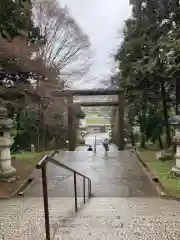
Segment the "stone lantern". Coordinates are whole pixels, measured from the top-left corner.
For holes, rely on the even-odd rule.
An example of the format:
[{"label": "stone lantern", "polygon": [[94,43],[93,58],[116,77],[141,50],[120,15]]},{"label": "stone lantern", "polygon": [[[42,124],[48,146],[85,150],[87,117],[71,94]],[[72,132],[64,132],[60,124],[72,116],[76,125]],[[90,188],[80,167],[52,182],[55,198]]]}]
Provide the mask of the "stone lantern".
[{"label": "stone lantern", "polygon": [[175,156],[176,160],[176,165],[172,167],[172,173],[175,177],[176,176],[180,177],[180,115],[177,115],[170,117],[169,121],[172,126],[173,126],[175,130],[175,134],[173,138],[173,143],[176,144],[176,152]]},{"label": "stone lantern", "polygon": [[6,179],[14,176],[16,172],[16,169],[11,166],[11,157],[10,148],[13,143],[13,139],[11,137],[10,132],[12,128],[13,124],[13,120],[9,119],[8,118],[7,109],[2,107],[0,107],[0,178],[2,179]]}]

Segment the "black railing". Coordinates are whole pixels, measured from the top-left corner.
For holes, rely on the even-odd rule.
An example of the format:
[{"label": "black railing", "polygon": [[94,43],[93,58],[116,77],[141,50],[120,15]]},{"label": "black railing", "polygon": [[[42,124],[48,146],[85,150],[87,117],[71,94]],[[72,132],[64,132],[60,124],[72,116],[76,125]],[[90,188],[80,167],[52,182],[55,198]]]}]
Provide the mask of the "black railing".
[{"label": "black railing", "polygon": [[43,196],[44,204],[45,223],[46,236],[46,240],[50,240],[50,231],[49,212],[48,194],[47,181],[47,175],[46,171],[47,163],[50,162],[69,171],[71,171],[74,175],[74,190],[75,208],[76,213],[78,209],[77,198],[77,175],[83,177],[83,198],[84,204],[86,201],[86,178],[88,181],[88,198],[92,197],[91,196],[91,179],[78,172],[71,168],[59,162],[51,157],[47,155],[43,157],[36,166],[37,169],[41,169],[42,175]]}]

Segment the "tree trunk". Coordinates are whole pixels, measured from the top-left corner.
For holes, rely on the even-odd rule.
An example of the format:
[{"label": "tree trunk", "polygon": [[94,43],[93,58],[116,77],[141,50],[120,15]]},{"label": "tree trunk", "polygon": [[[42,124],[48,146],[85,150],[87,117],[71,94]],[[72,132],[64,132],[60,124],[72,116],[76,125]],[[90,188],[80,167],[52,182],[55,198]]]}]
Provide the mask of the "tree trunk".
[{"label": "tree trunk", "polygon": [[146,137],[144,133],[141,133],[140,144],[140,148],[145,148],[146,146],[145,145],[146,141]]},{"label": "tree trunk", "polygon": [[45,149],[48,149],[48,142],[49,136],[48,135],[47,126],[45,126]]},{"label": "tree trunk", "polygon": [[46,135],[45,137],[46,133],[45,133],[46,131],[44,121],[44,109],[41,103],[41,101],[39,101],[38,108],[38,124],[37,141],[36,145],[37,147],[37,151],[43,151],[45,148],[45,139]]},{"label": "tree trunk", "polygon": [[176,94],[175,109],[176,115],[180,114],[179,113],[179,109],[180,99],[180,95],[179,91],[180,87],[180,79],[177,75],[176,80]]},{"label": "tree trunk", "polygon": [[20,120],[21,110],[23,109],[19,108],[21,109],[18,109],[16,117],[16,124],[17,122],[16,129],[16,136],[14,140],[14,147],[15,145],[14,151],[15,151],[19,150],[20,140]]},{"label": "tree trunk", "polygon": [[163,149],[163,144],[162,143],[161,136],[158,137],[159,147],[161,149]]},{"label": "tree trunk", "polygon": [[145,148],[146,138],[146,117],[145,110],[143,110],[143,112],[140,118],[140,131],[141,135],[140,142],[140,146],[141,148]]},{"label": "tree trunk", "polygon": [[40,144],[40,150],[43,151],[45,150],[45,144],[46,134],[46,130],[44,120],[44,110],[43,108],[40,114],[40,141],[41,139]]},{"label": "tree trunk", "polygon": [[41,145],[40,143],[41,147],[41,151],[44,151],[45,150],[45,146],[46,132],[44,121],[44,108],[43,111],[41,113],[41,122],[40,120],[41,124],[40,126],[41,132],[40,130],[41,135],[40,133]]},{"label": "tree trunk", "polygon": [[131,132],[130,137],[131,135],[131,140],[132,146],[135,146],[135,144],[133,132]]},{"label": "tree trunk", "polygon": [[171,142],[170,127],[169,122],[168,107],[166,95],[165,84],[164,85],[164,80],[161,76],[161,94],[163,106],[164,123],[165,124],[166,140],[166,146],[169,147],[171,146]]},{"label": "tree trunk", "polygon": [[40,120],[41,106],[41,102],[39,99],[38,107],[38,111],[37,115],[38,115],[37,133],[36,146],[37,151],[40,151],[40,123],[41,125]]}]

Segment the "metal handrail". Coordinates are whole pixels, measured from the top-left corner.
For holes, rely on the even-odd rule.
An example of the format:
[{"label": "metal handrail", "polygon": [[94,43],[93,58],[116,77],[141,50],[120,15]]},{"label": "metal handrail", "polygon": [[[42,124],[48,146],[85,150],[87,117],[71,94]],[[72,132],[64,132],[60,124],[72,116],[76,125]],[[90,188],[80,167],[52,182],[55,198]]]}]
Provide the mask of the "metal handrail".
[{"label": "metal handrail", "polygon": [[50,156],[49,155],[45,155],[37,164],[36,167],[37,169],[41,169],[42,175],[43,196],[44,204],[45,223],[46,236],[46,240],[50,240],[50,232],[49,213],[48,192],[47,185],[47,181],[46,166],[48,162],[50,162],[69,171],[71,171],[74,175],[74,189],[75,205],[75,209],[76,213],[78,209],[77,202],[77,183],[76,179],[77,175],[83,177],[83,195],[84,204],[86,201],[86,178],[88,181],[88,198],[90,198],[92,196],[91,191],[91,179],[73,169],[65,165],[54,159]]}]

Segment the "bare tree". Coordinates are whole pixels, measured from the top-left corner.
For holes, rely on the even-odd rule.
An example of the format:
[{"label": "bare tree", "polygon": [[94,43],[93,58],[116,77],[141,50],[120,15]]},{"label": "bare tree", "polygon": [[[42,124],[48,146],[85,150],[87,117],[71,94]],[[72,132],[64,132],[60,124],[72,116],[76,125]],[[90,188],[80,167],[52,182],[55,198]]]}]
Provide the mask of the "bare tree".
[{"label": "bare tree", "polygon": [[[67,10],[62,8],[57,1],[42,1],[34,0],[33,10],[34,20],[42,35],[45,36],[45,42],[41,43],[29,45],[25,36],[16,37],[8,41],[0,37],[0,57],[5,63],[5,65],[0,64],[0,74],[6,74],[1,78],[7,80],[7,84],[0,84],[0,96],[7,101],[8,104],[13,102],[14,108],[16,108],[16,113],[20,113],[21,110],[27,107],[34,109],[38,113],[39,119],[39,132],[37,142],[41,143],[41,140],[45,139],[44,135],[46,131],[47,126],[54,128],[59,124],[62,126],[66,126],[67,120],[67,104],[65,98],[54,96],[53,92],[54,92],[64,89],[67,79],[73,79],[78,78],[88,71],[90,56],[90,43],[88,38],[82,31],[74,20],[70,16]],[[28,81],[24,82],[17,79],[16,85],[9,83],[9,78],[5,75],[9,72],[12,74],[21,73],[28,75],[24,78]],[[33,75],[29,76],[30,72]],[[62,135],[59,131],[58,134]]]},{"label": "bare tree", "polygon": [[58,69],[60,76],[65,80],[74,77],[78,78],[83,75],[86,74],[89,68],[90,64],[91,55],[89,38],[83,32],[74,19],[70,15],[67,8],[62,8],[57,0],[34,0],[34,6],[33,11],[35,24],[40,28],[41,34],[45,36],[46,40],[46,44],[39,48],[37,57],[44,60],[46,66],[51,67]]}]

